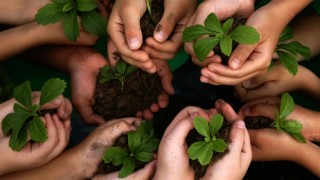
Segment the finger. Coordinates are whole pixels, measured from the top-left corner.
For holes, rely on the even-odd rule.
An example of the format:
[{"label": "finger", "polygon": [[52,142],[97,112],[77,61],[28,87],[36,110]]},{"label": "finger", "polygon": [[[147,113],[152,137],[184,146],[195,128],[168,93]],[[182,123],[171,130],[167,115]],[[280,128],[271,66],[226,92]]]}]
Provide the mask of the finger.
[{"label": "finger", "polygon": [[132,174],[125,179],[132,180],[130,179],[134,180],[136,179],[137,180],[147,180],[151,179],[154,174],[156,167],[156,161],[151,161],[153,162],[150,162],[143,167],[145,168],[140,169]]},{"label": "finger", "polygon": [[165,108],[169,103],[169,97],[166,93],[162,91],[159,95],[158,98],[158,108],[154,107],[153,109],[151,106],[151,110],[154,112],[157,112],[159,110],[159,106],[161,108]]},{"label": "finger", "polygon": [[46,127],[48,134],[48,138],[46,142],[42,145],[46,147],[46,149],[50,149],[50,150],[54,148],[58,139],[59,139],[58,132],[58,130],[54,121],[51,115],[47,113],[47,114],[44,115],[43,118],[45,121]]},{"label": "finger", "polygon": [[66,119],[63,123],[66,130],[66,135],[67,133],[66,140],[68,143],[69,141],[72,128],[71,127],[71,119]]},{"label": "finger", "polygon": [[218,99],[215,103],[215,107],[217,110],[219,112],[224,116],[226,120],[232,123],[237,121],[241,119],[240,118],[238,115],[233,109],[230,104],[227,103],[221,99]]},{"label": "finger", "polygon": [[265,73],[261,74],[245,81],[241,83],[244,88],[251,89],[249,88],[254,88],[258,87],[267,82],[272,81],[273,81],[273,77],[272,77],[268,75],[270,73]]},{"label": "finger", "polygon": [[[181,47],[182,43],[181,36],[181,32],[179,35],[176,35],[176,34],[168,40],[162,43],[159,42],[154,39],[155,38],[150,37],[145,40],[145,43],[149,46],[146,46],[152,49],[157,52],[158,51],[164,53],[171,54],[175,54],[180,47]],[[177,36],[180,38],[178,39],[173,37],[177,37]],[[164,58],[167,59],[171,59],[172,57],[170,58]]]},{"label": "finger", "polygon": [[243,110],[244,115],[247,116],[251,117],[254,116],[262,116],[267,117],[271,119],[274,119],[275,117],[275,109],[277,109],[278,108],[274,105],[266,104],[254,104],[256,105],[246,106]]},{"label": "finger", "polygon": [[32,104],[39,104],[40,102],[41,91],[32,91]]},{"label": "finger", "polygon": [[174,89],[172,85],[172,82],[173,76],[169,66],[168,62],[161,60],[153,60],[154,63],[157,68],[157,72],[161,80],[162,88],[163,86],[164,91],[170,95],[173,95],[174,93]]},{"label": "finger", "polygon": [[149,109],[145,109],[144,111],[143,109],[143,119],[148,120],[152,120],[153,118],[153,114]]},{"label": "finger", "polygon": [[228,147],[229,147],[230,152],[234,157],[235,155],[235,159],[240,159],[240,156],[243,150],[244,150],[245,136],[245,125],[244,121],[240,120],[236,121],[232,125],[229,137],[230,142]]},{"label": "finger", "polygon": [[119,60],[121,59],[121,55],[117,48],[116,47],[116,46],[112,40],[109,40],[107,46],[108,60],[111,66],[114,67]]},{"label": "finger", "polygon": [[[159,111],[160,107],[157,103],[153,103],[152,105],[151,103],[150,110],[154,113],[155,113]],[[158,100],[158,102],[160,105],[159,101],[159,97]],[[159,96],[160,96],[160,95],[159,94]]]},{"label": "finger", "polygon": [[242,151],[243,152],[241,153],[246,155],[241,157],[243,157],[242,162],[244,161],[248,163],[248,167],[252,159],[252,152],[250,138],[249,134],[247,129],[245,127],[244,132],[244,143]]},{"label": "finger", "polygon": [[82,104],[79,102],[81,105],[79,106],[78,104],[74,104],[77,110],[78,110],[81,117],[85,124],[90,125],[100,125],[106,122],[105,121],[101,116],[100,116],[96,114],[95,113],[92,108],[91,105],[92,104],[87,104],[87,103],[83,101]]},{"label": "finger", "polygon": [[153,59],[169,60],[175,57],[176,51],[174,52],[166,52],[159,50],[155,49],[152,47],[148,45],[144,45],[142,48],[142,50],[146,52],[147,54],[148,52],[149,57]]},{"label": "finger", "polygon": [[242,65],[248,58],[254,50],[256,46],[257,45],[244,45],[240,44],[235,48],[230,57],[228,64],[229,67],[234,70],[239,69]]}]

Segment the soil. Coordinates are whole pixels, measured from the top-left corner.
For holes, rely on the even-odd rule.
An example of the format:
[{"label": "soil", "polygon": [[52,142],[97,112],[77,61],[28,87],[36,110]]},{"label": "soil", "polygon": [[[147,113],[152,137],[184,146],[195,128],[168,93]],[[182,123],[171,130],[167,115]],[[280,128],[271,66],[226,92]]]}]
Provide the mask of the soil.
[{"label": "soil", "polygon": [[[122,166],[123,165],[119,166],[115,166],[111,163],[106,164],[103,162],[101,162],[98,167],[96,174],[108,174],[113,172],[120,171],[120,170]],[[113,146],[114,147],[120,147],[128,151],[129,151],[128,140],[126,135],[123,135],[118,138]],[[136,170],[140,169],[144,167],[146,163],[136,160],[135,163],[135,170]]]},{"label": "soil", "polygon": [[[150,74],[140,69],[130,74],[126,77],[124,86],[122,88],[120,81],[116,80],[112,80],[108,81],[104,84],[96,83],[96,88],[94,96],[95,102],[93,108],[96,114],[100,115],[107,121],[116,118],[120,118],[124,117],[133,116],[140,110],[149,109],[150,105],[157,102],[158,97],[162,90],[161,81],[160,77],[156,74]],[[151,0],[151,17],[147,11],[141,19],[140,24],[144,40],[148,37],[152,36],[156,26],[162,17],[164,9],[163,4],[163,0]],[[117,60],[121,58],[120,54],[114,51],[114,59]]]},{"label": "soil", "polygon": [[257,116],[255,117],[246,117],[244,120],[247,129],[257,129],[268,128],[269,126],[273,121],[273,120],[267,117],[261,116]]},{"label": "soil", "polygon": [[[207,166],[203,166],[197,161],[199,160],[190,160],[190,166],[194,169],[195,173],[195,179],[199,179],[204,176],[207,168]],[[229,122],[225,121],[224,121],[222,126],[218,133],[217,133],[216,137],[219,138],[223,139],[228,145],[229,141],[229,133],[231,125]],[[190,147],[192,143],[199,141],[203,141],[203,136],[198,133],[195,129],[194,129],[190,131],[186,139],[186,140],[188,147]],[[229,152],[229,149],[225,149],[227,150],[223,153],[214,153],[212,158],[211,162],[216,162]]]}]

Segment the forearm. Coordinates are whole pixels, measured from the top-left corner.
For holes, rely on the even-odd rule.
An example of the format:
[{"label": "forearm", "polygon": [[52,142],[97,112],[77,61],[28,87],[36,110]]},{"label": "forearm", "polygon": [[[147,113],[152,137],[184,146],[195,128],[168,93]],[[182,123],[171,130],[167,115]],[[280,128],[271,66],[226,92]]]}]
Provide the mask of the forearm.
[{"label": "forearm", "polygon": [[313,173],[317,176],[320,177],[320,147],[308,141],[307,144],[305,144],[303,148],[301,148],[300,154],[296,154],[298,158],[296,162],[304,167]]},{"label": "forearm", "polygon": [[298,70],[298,74],[293,78],[297,79],[296,88],[298,90],[300,90],[318,99],[320,99],[320,81],[319,77],[314,74],[313,72],[306,68],[302,66],[299,66]]}]

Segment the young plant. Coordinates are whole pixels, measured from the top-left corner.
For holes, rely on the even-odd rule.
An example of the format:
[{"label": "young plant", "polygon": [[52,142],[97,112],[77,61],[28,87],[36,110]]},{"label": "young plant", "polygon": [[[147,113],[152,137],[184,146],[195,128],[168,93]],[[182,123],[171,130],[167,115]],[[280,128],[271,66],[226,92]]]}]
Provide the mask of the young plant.
[{"label": "young plant", "polygon": [[103,35],[107,32],[105,30],[106,28],[107,20],[100,14],[97,11],[98,6],[95,0],[52,0],[52,2],[39,9],[35,17],[36,23],[44,25],[53,24],[59,21],[59,20],[63,20],[64,33],[67,38],[71,41],[75,41],[79,35],[80,28],[79,27],[79,21],[77,16],[80,16],[82,25],[85,31],[91,34],[96,35]]},{"label": "young plant", "polygon": [[279,39],[278,43],[276,47],[275,52],[278,56],[281,64],[287,69],[290,74],[295,75],[297,75],[296,74],[298,70],[298,64],[297,59],[299,55],[303,56],[304,58],[309,59],[311,55],[311,52],[309,48],[301,44],[300,42],[296,41],[290,41],[294,36],[293,32],[292,31],[289,27],[286,27],[282,33]]},{"label": "young plant", "polygon": [[122,60],[120,60],[116,65],[115,67],[108,66],[104,66],[101,70],[100,75],[101,73],[101,79],[100,77],[99,83],[104,83],[112,79],[116,79],[120,81],[123,88],[124,85],[126,76],[131,73],[138,69],[137,68],[137,67],[128,64]]},{"label": "young plant", "polygon": [[301,131],[303,127],[303,125],[302,124],[295,120],[288,120],[286,119],[289,114],[294,110],[294,101],[292,97],[287,93],[286,93],[282,95],[280,107],[280,111],[279,113],[276,109],[275,114],[275,120],[270,125],[270,127],[276,128],[278,131],[285,132],[289,134],[298,141],[302,143],[306,143],[306,141],[304,137],[302,136]]},{"label": "young plant", "polygon": [[213,152],[215,151],[216,152],[221,153],[225,151],[227,147],[227,143],[222,139],[216,137],[216,135],[223,123],[223,117],[221,114],[217,114],[211,118],[209,122],[206,121],[206,119],[200,116],[196,117],[193,122],[196,131],[204,137],[204,140],[202,141],[195,142],[189,147],[188,151],[189,159],[194,160],[198,159],[198,161],[202,166],[206,166],[210,163],[213,156]]},{"label": "young plant", "polygon": [[231,53],[233,41],[242,44],[254,44],[258,42],[260,38],[260,36],[256,30],[249,26],[241,25],[232,30],[233,18],[227,19],[222,25],[217,17],[214,13],[210,13],[205,20],[204,25],[197,25],[186,28],[183,33],[183,42],[190,42],[195,41],[194,46],[193,44],[194,51],[197,57],[201,61],[203,61],[214,47],[219,44],[222,53],[229,57]]},{"label": "young plant", "polygon": [[138,161],[145,163],[149,162],[153,160],[153,152],[157,150],[160,142],[160,140],[154,137],[154,133],[151,122],[143,122],[136,131],[129,132],[127,136],[129,149],[125,149],[120,147],[110,147],[105,151],[103,159],[105,163],[111,163],[115,166],[122,166],[119,173],[119,178],[124,178],[131,174],[135,169]]},{"label": "young plant", "polygon": [[7,136],[10,135],[9,145],[13,151],[20,151],[27,142],[27,138],[28,134],[29,134],[32,141],[42,143],[46,141],[48,137],[44,122],[41,119],[41,112],[40,108],[45,104],[55,99],[55,98],[63,93],[66,87],[66,83],[62,80],[57,78],[55,79],[50,79],[46,81],[41,90],[40,100],[39,104],[32,104],[32,93],[31,88],[30,81],[27,81],[13,89],[13,95],[17,102],[13,105],[14,112],[9,114],[3,119],[2,126],[2,130],[3,134]]},{"label": "young plant", "polygon": [[146,0],[146,3],[149,16],[151,17],[151,12],[152,14],[151,7],[151,1],[153,0]]}]

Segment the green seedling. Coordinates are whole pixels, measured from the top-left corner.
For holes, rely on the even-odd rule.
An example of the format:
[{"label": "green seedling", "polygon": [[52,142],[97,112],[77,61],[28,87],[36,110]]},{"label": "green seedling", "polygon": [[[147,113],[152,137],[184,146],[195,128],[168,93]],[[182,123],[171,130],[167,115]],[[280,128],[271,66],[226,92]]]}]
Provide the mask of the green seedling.
[{"label": "green seedling", "polygon": [[125,81],[126,76],[131,73],[138,69],[138,68],[132,65],[130,65],[126,63],[122,60],[120,60],[116,65],[115,67],[108,66],[104,66],[100,71],[101,77],[99,81],[99,83],[104,83],[112,79],[116,79],[120,81],[123,89]]},{"label": "green seedling", "polygon": [[223,123],[224,118],[221,114],[217,114],[211,118],[209,122],[208,123],[204,117],[198,116],[194,119],[193,123],[196,130],[196,131],[204,137],[204,140],[202,141],[195,142],[189,147],[188,151],[189,159],[194,160],[198,159],[198,161],[202,166],[206,166],[210,163],[213,156],[213,152],[224,153],[227,147],[227,143],[222,139],[216,137],[216,135]]},{"label": "green seedling", "polygon": [[290,41],[294,36],[293,32],[292,31],[289,27],[286,27],[282,33],[279,39],[278,43],[276,47],[275,52],[278,56],[281,64],[287,69],[290,74],[295,75],[298,71],[298,64],[297,59],[299,55],[303,56],[304,58],[309,59],[311,55],[311,52],[309,48],[301,44],[300,42],[296,41]]},{"label": "green seedling", "polygon": [[160,140],[154,137],[154,131],[151,122],[143,122],[136,131],[132,131],[128,133],[127,137],[128,141],[128,150],[120,147],[111,147],[107,149],[104,154],[103,159],[105,163],[111,163],[115,166],[122,166],[119,173],[119,178],[124,178],[131,174],[135,170],[136,166],[136,162],[139,161],[145,163],[149,162],[153,160],[153,152],[157,150],[160,142]]},{"label": "green seedling", "polygon": [[304,137],[302,136],[301,131],[303,127],[303,125],[297,121],[295,120],[288,120],[286,119],[289,114],[294,110],[294,101],[292,97],[287,93],[286,93],[282,95],[281,100],[280,108],[280,112],[279,113],[276,109],[275,112],[275,120],[271,123],[270,127],[275,128],[278,130],[276,131],[285,132],[289,134],[298,141],[302,143],[306,143],[306,141]]},{"label": "green seedling", "polygon": [[214,13],[210,13],[205,20],[204,25],[197,25],[186,28],[183,33],[183,42],[191,42],[195,41],[193,48],[196,55],[199,60],[202,62],[213,49],[215,47],[219,44],[221,50],[226,56],[230,56],[232,49],[232,45],[234,41],[240,44],[254,44],[258,42],[260,38],[259,33],[252,27],[244,25],[241,25],[232,30],[231,28],[233,23],[233,18],[227,19],[222,25],[217,17]]},{"label": "green seedling", "polygon": [[151,8],[151,1],[153,0],[146,0],[146,3],[149,16],[151,17],[152,13]]},{"label": "green seedling", "polygon": [[66,82],[60,79],[56,78],[46,81],[41,90],[40,100],[39,104],[32,104],[32,94],[30,81],[27,81],[20,85],[14,88],[13,93],[14,98],[18,101],[13,105],[14,112],[9,114],[3,119],[2,126],[2,131],[5,136],[10,136],[9,145],[14,151],[20,151],[27,142],[27,138],[28,134],[29,134],[32,141],[41,143],[45,142],[48,138],[47,131],[44,123],[41,119],[41,107],[45,104],[53,100],[57,97],[63,93],[66,87]]},{"label": "green seedling", "polygon": [[39,9],[35,17],[36,23],[44,25],[53,24],[61,20],[63,20],[64,33],[67,38],[71,41],[75,41],[79,35],[80,31],[78,16],[82,17],[81,18],[81,23],[85,31],[89,33],[97,36],[106,34],[106,26],[107,22],[106,18],[99,14],[97,10],[98,6],[95,0],[52,0],[52,2],[47,4],[43,7]]}]

